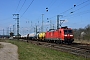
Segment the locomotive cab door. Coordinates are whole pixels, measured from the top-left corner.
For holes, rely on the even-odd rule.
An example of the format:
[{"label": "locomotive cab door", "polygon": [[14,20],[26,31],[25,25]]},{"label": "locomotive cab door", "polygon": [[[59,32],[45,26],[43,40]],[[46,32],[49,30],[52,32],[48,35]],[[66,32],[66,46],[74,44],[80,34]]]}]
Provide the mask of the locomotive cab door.
[{"label": "locomotive cab door", "polygon": [[58,41],[60,44],[63,43],[63,38],[62,33],[63,35],[63,30],[59,29],[61,30],[58,30]]}]

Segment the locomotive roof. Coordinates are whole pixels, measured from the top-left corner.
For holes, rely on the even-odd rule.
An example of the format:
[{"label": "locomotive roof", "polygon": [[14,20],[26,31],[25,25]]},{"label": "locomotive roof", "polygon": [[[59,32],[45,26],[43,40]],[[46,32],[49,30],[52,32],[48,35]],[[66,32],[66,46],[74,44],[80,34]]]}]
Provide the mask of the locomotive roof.
[{"label": "locomotive roof", "polygon": [[62,29],[72,29],[67,27],[67,26],[63,27],[62,27],[58,29],[48,29],[50,30],[46,32],[50,32]]}]

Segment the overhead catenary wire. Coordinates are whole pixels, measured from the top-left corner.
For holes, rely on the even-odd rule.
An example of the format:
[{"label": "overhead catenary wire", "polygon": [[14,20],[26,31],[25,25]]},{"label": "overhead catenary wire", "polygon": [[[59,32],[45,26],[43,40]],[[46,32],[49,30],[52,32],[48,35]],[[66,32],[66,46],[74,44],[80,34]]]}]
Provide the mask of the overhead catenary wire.
[{"label": "overhead catenary wire", "polygon": [[51,4],[48,8],[54,5],[57,0],[55,0],[50,3]]},{"label": "overhead catenary wire", "polygon": [[[84,4],[89,1],[90,1],[90,0],[85,0],[87,1],[82,2],[79,4],[70,8],[65,11],[60,13],[61,14],[65,13],[77,7],[82,5],[83,4]],[[57,16],[57,15],[54,16],[47,19],[51,19]]]},{"label": "overhead catenary wire", "polygon": [[83,2],[82,3],[77,5],[78,6],[79,6],[89,1],[90,1],[90,0],[87,0]]},{"label": "overhead catenary wire", "polygon": [[79,6],[89,1],[90,1],[90,0],[87,0],[77,5],[75,5],[69,9],[59,14],[62,14],[67,12],[73,9],[74,8]]},{"label": "overhead catenary wire", "polygon": [[78,9],[72,12],[75,12],[83,8],[84,8],[90,4],[89,2],[88,4],[87,4],[82,7],[81,7]]},{"label": "overhead catenary wire", "polygon": [[[56,2],[58,0],[51,0],[51,2],[49,4],[46,8],[46,12],[42,13],[45,14],[46,14],[47,11],[48,13],[49,6],[51,8]],[[48,19],[48,18],[47,17],[47,19]]]},{"label": "overhead catenary wire", "polygon": [[83,8],[84,8],[90,4],[90,3],[89,3],[85,5],[69,13],[69,14],[63,17],[68,17],[70,13],[71,14],[75,12],[78,11]]},{"label": "overhead catenary wire", "polygon": [[[70,8],[71,8],[61,13],[60,13],[60,15],[64,13],[68,13],[69,12],[70,15],[70,12],[72,9],[78,8],[80,6],[84,5],[83,7],[80,7],[80,8],[75,10],[75,12],[83,8],[86,6],[90,4],[86,4],[88,1],[90,1],[90,0],[86,0],[86,1],[82,2],[79,4],[78,5],[73,5],[73,7]],[[47,19],[51,19],[57,16],[57,15],[54,16],[50,18]],[[66,16],[63,16],[63,18]],[[86,4],[86,5],[85,4]]]},{"label": "overhead catenary wire", "polygon": [[[55,5],[56,0],[52,0],[50,3],[49,7],[51,7],[54,3]],[[42,18],[38,18],[38,20],[40,19]],[[23,15],[25,13],[21,14]],[[47,6],[46,8],[48,8]],[[40,16],[41,16],[41,15],[40,14]],[[37,19],[36,18],[36,20],[37,20]],[[21,17],[22,17],[22,16],[21,16]]]},{"label": "overhead catenary wire", "polygon": [[23,4],[18,12],[20,12],[24,5],[26,1],[27,0],[24,0]]},{"label": "overhead catenary wire", "polygon": [[84,15],[90,13],[90,10],[86,10],[88,11],[85,11],[73,14],[74,15],[68,15],[63,17],[68,17],[68,18],[72,17],[76,17],[82,15]]},{"label": "overhead catenary wire", "polygon": [[[21,0],[19,0],[19,1],[16,8],[15,12],[17,12],[18,8],[20,4]],[[9,17],[4,19],[2,19],[2,21],[7,20],[9,20],[12,16]]]},{"label": "overhead catenary wire", "polygon": [[32,4],[34,1],[35,0],[32,0],[28,7],[27,8],[21,16],[22,17],[26,12]]},{"label": "overhead catenary wire", "polygon": [[21,1],[22,0],[19,0],[19,2],[15,11],[16,12],[17,12],[19,5]]}]

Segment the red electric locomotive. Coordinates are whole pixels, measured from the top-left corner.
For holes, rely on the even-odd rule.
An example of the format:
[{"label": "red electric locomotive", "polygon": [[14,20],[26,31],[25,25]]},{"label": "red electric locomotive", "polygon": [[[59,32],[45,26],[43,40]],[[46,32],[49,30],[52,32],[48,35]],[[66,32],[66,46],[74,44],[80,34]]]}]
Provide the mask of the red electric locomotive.
[{"label": "red electric locomotive", "polygon": [[58,29],[53,31],[47,31],[45,36],[45,40],[48,40],[50,42],[63,43],[72,43],[74,41],[73,30],[70,28],[64,27],[62,27]]}]

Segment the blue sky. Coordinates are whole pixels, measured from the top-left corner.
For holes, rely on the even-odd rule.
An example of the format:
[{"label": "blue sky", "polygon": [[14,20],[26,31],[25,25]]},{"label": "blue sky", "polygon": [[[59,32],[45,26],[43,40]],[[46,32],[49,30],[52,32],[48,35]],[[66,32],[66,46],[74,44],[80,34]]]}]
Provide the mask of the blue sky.
[{"label": "blue sky", "polygon": [[[40,27],[41,29],[42,18],[42,14],[44,14],[43,17],[43,21],[44,31],[48,30],[50,27],[50,22],[46,22],[51,20],[51,29],[54,24],[54,28],[56,28],[56,25],[57,15],[63,15],[58,19],[62,20],[66,20],[65,21],[62,25],[63,26],[67,26],[71,28],[83,28],[87,25],[90,24],[90,0],[0,0],[0,22],[1,20],[0,25],[0,33],[2,36],[3,32],[3,28],[4,30],[4,34],[8,34],[10,31],[10,27],[12,32],[13,30],[13,25],[15,25],[14,29],[15,35],[16,33],[16,27],[17,21],[14,19],[12,19],[16,17],[12,15],[15,14],[19,13],[17,14],[19,14],[20,21],[19,19],[20,25],[20,34],[25,35],[23,34],[32,33],[34,32],[34,29],[37,24],[38,28],[38,31]],[[47,13],[46,8],[48,8],[48,12]],[[48,17],[48,21],[47,19]]]}]

